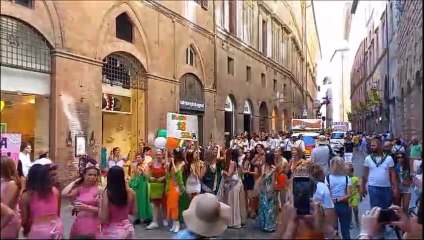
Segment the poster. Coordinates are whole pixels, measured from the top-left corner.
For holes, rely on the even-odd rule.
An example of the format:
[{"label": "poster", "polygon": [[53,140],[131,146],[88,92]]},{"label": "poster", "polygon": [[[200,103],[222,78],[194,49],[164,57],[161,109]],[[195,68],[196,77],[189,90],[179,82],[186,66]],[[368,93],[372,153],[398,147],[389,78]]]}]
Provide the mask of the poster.
[{"label": "poster", "polygon": [[173,113],[167,113],[167,137],[171,137],[179,139],[187,140],[198,141],[198,117],[194,115],[188,115]]},{"label": "poster", "polygon": [[0,138],[0,150],[1,156],[8,156],[14,160],[17,165],[21,144],[21,134],[15,133],[2,133]]},{"label": "poster", "polygon": [[320,130],[322,127],[322,120],[320,119],[292,119],[292,129],[295,130]]}]

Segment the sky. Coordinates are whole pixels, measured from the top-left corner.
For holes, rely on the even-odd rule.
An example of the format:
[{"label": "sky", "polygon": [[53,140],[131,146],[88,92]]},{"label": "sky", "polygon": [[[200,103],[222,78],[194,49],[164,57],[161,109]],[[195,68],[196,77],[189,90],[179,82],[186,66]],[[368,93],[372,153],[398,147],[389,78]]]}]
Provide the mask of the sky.
[{"label": "sky", "polygon": [[319,37],[321,46],[322,54],[322,60],[328,62],[333,54],[335,49],[340,48],[342,44],[343,31],[343,27],[344,23],[343,21],[344,7],[345,3],[351,1],[336,1],[314,1],[315,14]]}]

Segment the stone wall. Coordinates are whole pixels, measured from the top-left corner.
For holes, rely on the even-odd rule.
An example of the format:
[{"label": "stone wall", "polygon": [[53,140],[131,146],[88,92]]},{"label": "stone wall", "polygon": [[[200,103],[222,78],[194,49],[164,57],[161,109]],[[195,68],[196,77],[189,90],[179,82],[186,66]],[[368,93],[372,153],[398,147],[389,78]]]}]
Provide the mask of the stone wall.
[{"label": "stone wall", "polygon": [[403,9],[400,14],[397,36],[398,46],[397,50],[398,62],[398,80],[397,85],[399,89],[399,94],[396,99],[397,110],[396,125],[400,126],[398,133],[406,138],[410,138],[414,136],[421,138],[422,134],[422,46],[422,1],[402,1]]}]

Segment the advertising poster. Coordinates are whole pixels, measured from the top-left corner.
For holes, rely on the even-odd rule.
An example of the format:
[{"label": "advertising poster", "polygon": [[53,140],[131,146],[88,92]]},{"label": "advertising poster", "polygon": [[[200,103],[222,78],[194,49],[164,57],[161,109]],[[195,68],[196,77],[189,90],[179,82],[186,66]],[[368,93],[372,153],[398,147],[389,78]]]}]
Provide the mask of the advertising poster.
[{"label": "advertising poster", "polygon": [[0,136],[0,150],[1,156],[7,156],[13,159],[17,165],[21,144],[21,134],[15,133],[2,133]]},{"label": "advertising poster", "polygon": [[173,113],[167,113],[167,137],[170,137],[185,140],[198,141],[198,117],[193,115],[188,115]]}]

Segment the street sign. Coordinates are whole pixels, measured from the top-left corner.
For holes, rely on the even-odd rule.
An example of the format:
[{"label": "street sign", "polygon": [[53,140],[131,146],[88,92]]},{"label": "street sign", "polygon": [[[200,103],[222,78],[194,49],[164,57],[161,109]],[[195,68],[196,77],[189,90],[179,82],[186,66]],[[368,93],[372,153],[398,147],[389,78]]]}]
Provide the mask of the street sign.
[{"label": "street sign", "polygon": [[304,109],[302,115],[303,117],[307,117],[307,111],[308,110]]}]

